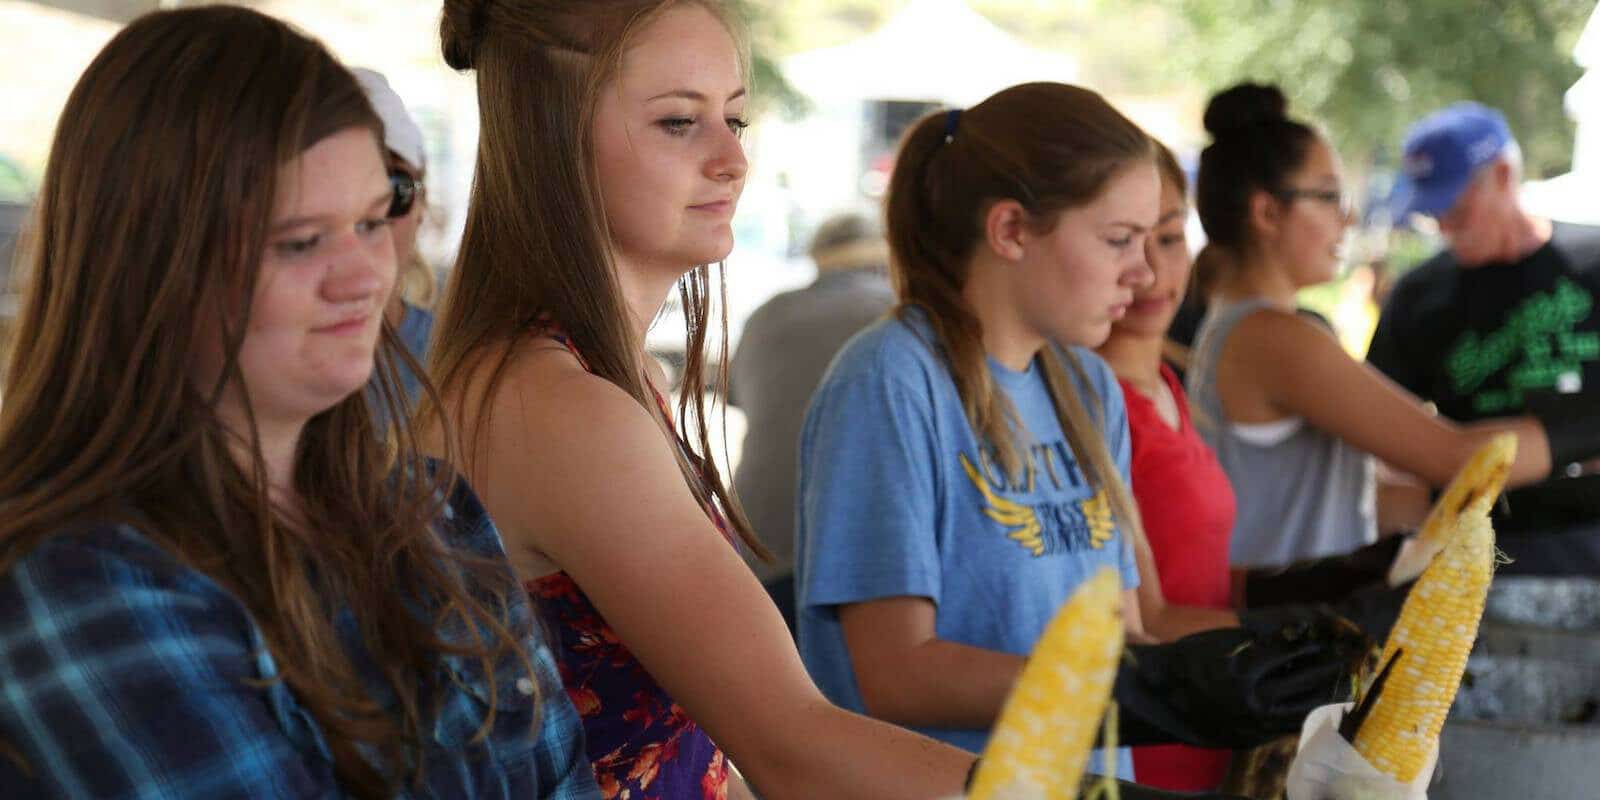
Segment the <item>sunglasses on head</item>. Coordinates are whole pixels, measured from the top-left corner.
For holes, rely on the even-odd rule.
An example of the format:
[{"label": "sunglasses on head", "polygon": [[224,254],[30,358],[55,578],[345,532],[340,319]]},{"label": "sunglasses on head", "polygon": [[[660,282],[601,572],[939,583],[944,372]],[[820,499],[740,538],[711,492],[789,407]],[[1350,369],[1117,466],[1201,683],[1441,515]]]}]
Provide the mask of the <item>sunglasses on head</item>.
[{"label": "sunglasses on head", "polygon": [[400,169],[391,169],[388,174],[393,191],[392,200],[387,212],[388,218],[398,218],[403,217],[410,213],[422,188],[421,182],[409,173]]}]

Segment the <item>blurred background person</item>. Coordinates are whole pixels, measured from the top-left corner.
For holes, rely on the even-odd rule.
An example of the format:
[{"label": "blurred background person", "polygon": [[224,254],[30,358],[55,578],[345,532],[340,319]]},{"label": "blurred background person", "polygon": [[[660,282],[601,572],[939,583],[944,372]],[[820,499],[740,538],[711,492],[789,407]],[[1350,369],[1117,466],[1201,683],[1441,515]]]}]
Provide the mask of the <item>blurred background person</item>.
[{"label": "blurred background person", "polygon": [[747,323],[731,365],[729,403],[742,409],[748,421],[740,460],[734,474],[735,488],[755,531],[774,556],[772,563],[747,558],[772,596],[792,632],[795,624],[794,528],[798,441],[807,405],[831,360],[849,338],[886,313],[896,301],[887,273],[888,249],[876,216],[849,211],[829,218],[818,227],[808,250],[819,275],[809,286],[777,295],[754,312]]},{"label": "blurred background person", "polygon": [[[1521,444],[1509,483],[1519,485],[1541,480],[1550,470],[1550,454],[1542,427],[1533,418],[1499,419],[1464,425],[1430,414],[1416,397],[1348,355],[1330,329],[1294,310],[1298,290],[1332,280],[1338,269],[1344,234],[1352,219],[1339,158],[1321,133],[1286,114],[1286,99],[1276,87],[1242,83],[1216,95],[1205,110],[1205,125],[1215,139],[1201,154],[1196,203],[1209,242],[1197,260],[1198,282],[1214,288],[1192,355],[1187,387],[1200,412],[1202,438],[1212,447],[1237,491],[1238,512],[1229,550],[1246,605],[1338,598],[1383,575],[1400,541],[1380,542],[1373,455],[1433,486],[1443,486],[1482,443],[1501,430],[1519,433]],[[1342,559],[1314,572],[1288,568],[1329,557]],[[1421,522],[1385,519],[1385,528],[1399,529]]]},{"label": "blurred background person", "polygon": [[1600,314],[1592,313],[1600,289],[1600,227],[1554,221],[1529,213],[1521,203],[1522,161],[1520,148],[1500,111],[1466,101],[1441,110],[1414,124],[1404,143],[1403,174],[1391,202],[1397,220],[1417,213],[1435,218],[1449,246],[1399,280],[1383,310],[1367,356],[1368,363],[1451,419],[1463,421],[1531,412],[1543,420],[1556,470],[1549,480],[1511,491],[1494,518],[1501,545],[1514,559],[1505,571],[1548,574],[1600,574],[1600,479],[1579,464],[1600,448]]},{"label": "blurred background person", "polygon": [[[383,123],[388,176],[396,194],[388,211],[395,252],[400,271],[385,316],[417,362],[426,365],[434,317],[430,309],[436,288],[433,272],[417,247],[418,232],[426,214],[426,151],[421,130],[384,75],[369,68],[354,68],[354,73]],[[401,381],[414,406],[420,386],[418,378],[406,364],[400,362]]]}]

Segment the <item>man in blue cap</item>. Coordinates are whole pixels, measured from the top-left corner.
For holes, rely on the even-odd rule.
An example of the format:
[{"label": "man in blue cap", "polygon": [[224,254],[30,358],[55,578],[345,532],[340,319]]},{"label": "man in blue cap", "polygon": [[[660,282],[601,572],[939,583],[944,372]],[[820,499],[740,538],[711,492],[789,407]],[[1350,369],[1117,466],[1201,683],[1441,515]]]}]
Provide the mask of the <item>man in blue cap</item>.
[{"label": "man in blue cap", "polygon": [[1501,113],[1476,103],[1464,102],[1447,107],[1415,124],[1405,138],[1403,172],[1391,201],[1397,222],[1417,213],[1434,218],[1449,247],[1401,278],[1386,303],[1367,356],[1370,363],[1455,421],[1532,413],[1544,424],[1551,446],[1553,477],[1542,484],[1511,492],[1495,523],[1503,547],[1517,560],[1509,570],[1538,573],[1600,573],[1600,476],[1587,474],[1600,444],[1600,314],[1593,313],[1600,290],[1600,228],[1556,222],[1530,214],[1520,204],[1521,153]]}]

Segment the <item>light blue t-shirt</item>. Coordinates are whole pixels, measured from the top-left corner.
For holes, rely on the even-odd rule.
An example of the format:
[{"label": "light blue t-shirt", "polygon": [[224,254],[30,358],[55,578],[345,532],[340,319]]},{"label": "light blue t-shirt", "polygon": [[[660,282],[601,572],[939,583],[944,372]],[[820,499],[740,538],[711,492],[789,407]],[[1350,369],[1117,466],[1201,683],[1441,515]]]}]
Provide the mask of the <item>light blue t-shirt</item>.
[{"label": "light blue t-shirt", "polygon": [[[406,303],[404,316],[396,332],[416,360],[426,367],[430,346],[431,332],[434,322],[434,315],[426,309]],[[414,407],[420,401],[420,380],[405,364],[399,364],[400,377],[404,391]]]},{"label": "light blue t-shirt", "polygon": [[[941,639],[1019,655],[1029,654],[1049,621],[1078,585],[1104,565],[1117,569],[1126,588],[1136,587],[1139,579],[1131,545],[1111,522],[1108,495],[1093,492],[1065,440],[1038,359],[1023,373],[988,361],[996,386],[1009,396],[1031,440],[1027,469],[1018,481],[1007,478],[967,421],[952,375],[932,344],[937,340],[919,311],[872,325],[844,346],[814,396],[801,434],[797,531],[798,638],[803,661],[823,692],[837,705],[864,710],[836,611],[838,605],[898,596],[926,596],[937,605],[936,634]],[[1130,441],[1121,391],[1110,368],[1093,352],[1074,348],[1090,384],[1078,387],[1088,408],[1102,408],[1102,432],[1124,481],[1128,480]],[[987,730],[920,729],[925,734],[977,753],[986,744]],[[1118,773],[1131,775],[1130,759],[1122,756]]]}]

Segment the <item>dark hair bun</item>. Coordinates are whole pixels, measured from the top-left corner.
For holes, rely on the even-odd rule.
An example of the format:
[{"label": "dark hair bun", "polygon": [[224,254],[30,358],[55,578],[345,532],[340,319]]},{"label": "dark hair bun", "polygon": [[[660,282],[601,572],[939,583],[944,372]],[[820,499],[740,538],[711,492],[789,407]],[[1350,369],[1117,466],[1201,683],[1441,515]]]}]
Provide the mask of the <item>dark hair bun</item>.
[{"label": "dark hair bun", "polygon": [[487,23],[488,7],[493,0],[444,0],[440,29],[442,54],[447,65],[456,70],[469,70],[475,68],[477,53]]},{"label": "dark hair bun", "polygon": [[1208,104],[1203,117],[1204,127],[1215,138],[1220,139],[1229,133],[1270,123],[1287,121],[1287,100],[1278,86],[1249,83],[1242,83],[1229,88],[1213,96]]}]

